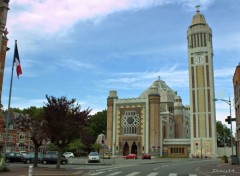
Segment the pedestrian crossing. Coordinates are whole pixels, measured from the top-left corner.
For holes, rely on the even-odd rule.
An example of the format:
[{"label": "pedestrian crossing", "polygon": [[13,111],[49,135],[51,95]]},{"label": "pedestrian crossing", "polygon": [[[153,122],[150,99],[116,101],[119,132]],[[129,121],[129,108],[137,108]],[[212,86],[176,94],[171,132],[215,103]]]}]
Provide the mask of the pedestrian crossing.
[{"label": "pedestrian crossing", "polygon": [[[107,176],[123,176],[123,172],[119,171],[114,172],[110,173],[105,171],[98,171],[100,172],[88,173],[87,176],[98,176],[102,175]],[[140,172],[133,172],[129,173],[124,173],[124,176],[140,176],[143,174]],[[164,176],[160,173],[156,172],[152,172],[147,175],[144,176],[161,176],[159,175]],[[169,173],[168,176],[180,176],[180,175],[182,176],[183,174],[173,173]],[[183,175],[186,176],[197,176],[197,174],[185,174]]]}]

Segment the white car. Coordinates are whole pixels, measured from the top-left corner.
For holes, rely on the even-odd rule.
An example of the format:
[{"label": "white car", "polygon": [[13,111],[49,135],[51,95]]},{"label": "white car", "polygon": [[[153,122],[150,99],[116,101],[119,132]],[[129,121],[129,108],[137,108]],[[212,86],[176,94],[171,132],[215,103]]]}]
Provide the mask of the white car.
[{"label": "white car", "polygon": [[24,151],[20,151],[18,152],[24,156],[25,156],[29,153],[25,151]]},{"label": "white car", "polygon": [[90,152],[89,156],[88,157],[88,163],[92,162],[96,162],[100,163],[100,154],[99,156],[98,152]]},{"label": "white car", "polygon": [[62,155],[66,158],[74,158],[74,154],[71,152],[66,152]]}]

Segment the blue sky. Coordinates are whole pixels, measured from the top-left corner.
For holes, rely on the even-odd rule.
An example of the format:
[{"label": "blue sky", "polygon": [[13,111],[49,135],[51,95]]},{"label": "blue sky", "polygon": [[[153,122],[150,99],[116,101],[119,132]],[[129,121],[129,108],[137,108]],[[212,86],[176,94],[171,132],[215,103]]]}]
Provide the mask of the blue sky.
[{"label": "blue sky", "polygon": [[[235,69],[239,62],[240,54],[240,24],[239,15],[240,0],[145,0],[63,0],[59,1],[55,0],[10,0],[7,23],[10,52],[7,52],[4,75],[2,98],[3,107],[7,110],[10,83],[11,65],[13,57],[14,41],[17,40],[23,74],[18,79],[15,72],[13,82],[11,107],[26,108],[33,106],[42,107],[46,101],[45,94],[58,97],[65,96],[69,99],[76,98],[84,110],[89,106],[93,113],[106,109],[106,100],[110,90],[117,90],[119,98],[132,98],[138,96],[156,80],[158,76],[181,96],[185,105],[189,104],[189,89],[187,47],[187,30],[196,11],[195,4],[201,4],[200,8],[213,32],[215,88],[216,98],[228,99],[230,95],[233,100],[233,89],[232,80]],[[223,121],[229,113],[229,106],[223,102],[216,102],[217,119]]]}]

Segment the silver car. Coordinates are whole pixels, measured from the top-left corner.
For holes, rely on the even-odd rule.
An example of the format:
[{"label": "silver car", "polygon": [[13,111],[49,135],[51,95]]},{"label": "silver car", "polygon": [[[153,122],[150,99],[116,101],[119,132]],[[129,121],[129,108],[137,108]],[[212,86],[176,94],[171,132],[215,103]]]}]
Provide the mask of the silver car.
[{"label": "silver car", "polygon": [[66,152],[62,155],[66,158],[74,158],[74,154],[71,152]]},{"label": "silver car", "polygon": [[88,156],[88,163],[92,162],[96,162],[100,163],[100,154],[99,156],[98,152],[90,152],[90,154]]}]

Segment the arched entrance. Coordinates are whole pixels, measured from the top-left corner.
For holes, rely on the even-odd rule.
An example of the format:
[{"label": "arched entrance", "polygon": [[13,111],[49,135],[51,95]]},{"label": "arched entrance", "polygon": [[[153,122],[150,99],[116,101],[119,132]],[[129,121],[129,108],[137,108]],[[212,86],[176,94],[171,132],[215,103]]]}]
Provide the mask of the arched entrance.
[{"label": "arched entrance", "polygon": [[134,142],[131,147],[131,154],[137,154],[137,146],[135,142]]},{"label": "arched entrance", "polygon": [[127,142],[126,141],[123,147],[123,156],[125,156],[129,154],[129,146]]},{"label": "arched entrance", "polygon": [[133,142],[133,143],[130,149],[128,142],[125,142],[124,146],[123,147],[123,156],[130,154],[137,154],[138,146],[137,148],[136,142]]}]

